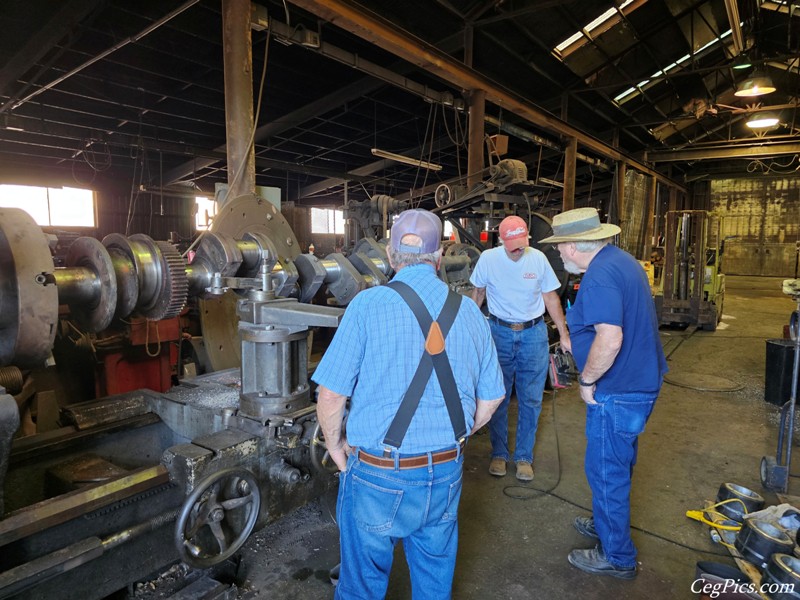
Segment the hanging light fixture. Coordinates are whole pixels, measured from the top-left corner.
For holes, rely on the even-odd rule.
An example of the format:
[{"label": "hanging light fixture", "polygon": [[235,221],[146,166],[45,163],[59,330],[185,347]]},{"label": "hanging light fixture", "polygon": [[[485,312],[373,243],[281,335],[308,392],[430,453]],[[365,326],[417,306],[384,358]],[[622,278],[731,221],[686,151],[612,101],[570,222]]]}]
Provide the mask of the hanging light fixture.
[{"label": "hanging light fixture", "polygon": [[374,148],[371,151],[372,155],[409,165],[423,168],[434,171],[441,171],[443,167],[441,165],[421,160],[391,152]]},{"label": "hanging light fixture", "polygon": [[768,129],[777,125],[779,121],[778,117],[774,113],[766,112],[758,112],[750,116],[746,122],[747,127],[758,130]]},{"label": "hanging light fixture", "polygon": [[730,67],[736,70],[743,70],[752,67],[752,62],[745,51],[736,56],[736,57]]},{"label": "hanging light fixture", "polygon": [[754,97],[774,92],[776,89],[770,77],[761,71],[755,71],[750,77],[743,82],[734,93],[736,97]]}]

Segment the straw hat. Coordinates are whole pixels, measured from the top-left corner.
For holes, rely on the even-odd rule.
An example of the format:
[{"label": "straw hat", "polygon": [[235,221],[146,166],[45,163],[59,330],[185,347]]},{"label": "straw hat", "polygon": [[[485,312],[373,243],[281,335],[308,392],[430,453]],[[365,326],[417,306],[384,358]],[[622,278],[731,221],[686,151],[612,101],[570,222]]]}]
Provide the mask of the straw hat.
[{"label": "straw hat", "polygon": [[553,235],[539,241],[539,243],[553,243],[600,240],[620,234],[621,228],[615,225],[601,223],[597,209],[588,207],[573,209],[554,216],[552,224]]}]

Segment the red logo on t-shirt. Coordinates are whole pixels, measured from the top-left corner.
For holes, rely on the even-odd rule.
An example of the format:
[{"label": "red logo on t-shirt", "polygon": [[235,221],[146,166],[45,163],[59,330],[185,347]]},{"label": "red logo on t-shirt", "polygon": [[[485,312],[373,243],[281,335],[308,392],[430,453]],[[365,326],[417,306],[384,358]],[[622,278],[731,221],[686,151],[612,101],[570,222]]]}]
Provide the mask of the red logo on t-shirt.
[{"label": "red logo on t-shirt", "polygon": [[529,273],[524,273],[523,276],[524,279],[536,279],[537,277],[536,273],[532,272],[527,272]]}]

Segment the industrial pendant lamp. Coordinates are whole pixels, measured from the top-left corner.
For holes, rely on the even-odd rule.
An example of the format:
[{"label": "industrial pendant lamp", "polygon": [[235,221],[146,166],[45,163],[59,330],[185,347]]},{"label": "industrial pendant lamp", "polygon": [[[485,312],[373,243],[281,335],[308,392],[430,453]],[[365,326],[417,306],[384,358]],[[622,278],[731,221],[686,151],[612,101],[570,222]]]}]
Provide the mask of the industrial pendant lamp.
[{"label": "industrial pendant lamp", "polygon": [[779,121],[778,117],[775,114],[767,112],[758,112],[749,117],[746,123],[747,127],[757,130],[763,130],[771,128],[777,125]]},{"label": "industrial pendant lamp", "polygon": [[734,93],[738,97],[752,97],[759,96],[774,92],[776,89],[770,77],[761,71],[754,71],[752,75],[742,83]]},{"label": "industrial pendant lamp", "polygon": [[373,148],[371,151],[372,155],[394,161],[413,166],[415,166],[434,171],[441,171],[443,167],[441,165],[395,153],[379,149]]},{"label": "industrial pendant lamp", "polygon": [[748,56],[746,52],[742,52],[735,58],[731,66],[734,70],[741,70],[749,68],[752,66],[752,62]]}]

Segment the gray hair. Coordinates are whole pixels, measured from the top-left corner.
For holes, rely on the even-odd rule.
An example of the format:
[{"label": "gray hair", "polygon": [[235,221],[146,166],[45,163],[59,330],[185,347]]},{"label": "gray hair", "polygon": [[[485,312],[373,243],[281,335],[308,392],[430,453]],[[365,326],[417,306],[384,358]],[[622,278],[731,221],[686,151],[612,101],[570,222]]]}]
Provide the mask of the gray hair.
[{"label": "gray hair", "polygon": [[[420,264],[430,264],[436,268],[442,254],[442,249],[440,246],[434,253],[412,253],[395,251],[390,244],[386,246],[387,256],[396,270],[406,266],[410,266]],[[415,246],[421,246],[422,240],[415,236],[405,244]]]},{"label": "gray hair", "polygon": [[613,238],[609,237],[604,239],[598,240],[594,240],[578,241],[574,242],[576,251],[582,253],[589,253],[594,251],[610,243]]}]

